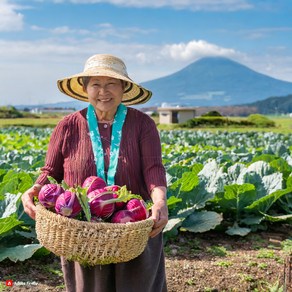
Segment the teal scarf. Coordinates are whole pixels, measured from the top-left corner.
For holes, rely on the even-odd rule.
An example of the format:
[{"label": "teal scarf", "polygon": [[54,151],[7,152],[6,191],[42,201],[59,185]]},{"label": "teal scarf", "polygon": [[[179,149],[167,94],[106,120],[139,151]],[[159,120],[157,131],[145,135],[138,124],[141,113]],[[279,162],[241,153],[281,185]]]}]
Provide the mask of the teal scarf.
[{"label": "teal scarf", "polygon": [[112,127],[111,143],[110,150],[110,157],[108,173],[107,180],[105,176],[104,163],[104,153],[98,127],[97,119],[94,108],[90,103],[87,112],[87,120],[89,128],[91,141],[96,165],[97,172],[97,176],[105,180],[108,185],[114,185],[115,183],[114,179],[115,177],[118,161],[119,152],[121,139],[122,135],[122,128],[126,117],[127,111],[127,107],[122,104],[119,105],[116,112]]}]

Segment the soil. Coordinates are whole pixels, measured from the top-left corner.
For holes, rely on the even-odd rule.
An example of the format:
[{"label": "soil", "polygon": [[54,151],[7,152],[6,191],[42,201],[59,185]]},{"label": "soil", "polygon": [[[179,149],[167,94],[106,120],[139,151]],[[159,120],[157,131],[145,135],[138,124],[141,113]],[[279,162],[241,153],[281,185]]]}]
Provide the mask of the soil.
[{"label": "soil", "polygon": [[[165,247],[166,261],[166,269],[169,292],[207,291],[211,292],[220,291],[292,291],[291,263],[287,264],[292,255],[292,225],[281,225],[266,231],[253,233],[243,237],[234,237],[221,232],[211,231],[204,233],[182,233],[173,240],[168,242]],[[39,258],[32,258],[23,262],[14,263],[8,260],[0,262],[0,291],[54,291],[61,292],[65,291],[59,259],[52,254],[48,256]]]}]

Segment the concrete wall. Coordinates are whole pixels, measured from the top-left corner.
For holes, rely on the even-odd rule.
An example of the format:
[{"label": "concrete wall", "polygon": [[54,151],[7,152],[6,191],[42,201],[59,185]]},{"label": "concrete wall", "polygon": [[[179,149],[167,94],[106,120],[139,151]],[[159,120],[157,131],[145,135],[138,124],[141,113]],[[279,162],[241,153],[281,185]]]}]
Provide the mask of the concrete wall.
[{"label": "concrete wall", "polygon": [[172,123],[172,112],[167,110],[163,111],[165,110],[159,112],[159,123],[162,124],[168,124]]},{"label": "concrete wall", "polygon": [[182,108],[184,109],[175,108],[171,109],[167,108],[160,108],[158,109],[159,115],[159,123],[162,124],[181,123],[185,122],[190,119],[194,118],[195,116],[196,111],[194,109],[190,109]]},{"label": "concrete wall", "polygon": [[194,118],[195,116],[195,111],[179,111],[178,114],[178,123],[183,123],[190,119]]}]

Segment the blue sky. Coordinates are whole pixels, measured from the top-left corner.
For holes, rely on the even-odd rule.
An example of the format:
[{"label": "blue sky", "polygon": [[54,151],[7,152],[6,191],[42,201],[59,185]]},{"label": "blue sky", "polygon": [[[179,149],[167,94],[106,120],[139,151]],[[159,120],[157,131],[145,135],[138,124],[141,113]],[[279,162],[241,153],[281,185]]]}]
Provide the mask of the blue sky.
[{"label": "blue sky", "polygon": [[175,72],[205,56],[223,56],[241,63],[256,71],[275,78],[292,82],[292,0],[260,0],[256,1],[246,0],[143,0],[112,0],[108,1],[94,0],[0,0],[0,105],[39,104],[72,100],[57,91],[56,80],[82,71],[87,58],[96,53],[109,53],[121,57],[126,63],[130,77],[139,83],[165,76]]}]

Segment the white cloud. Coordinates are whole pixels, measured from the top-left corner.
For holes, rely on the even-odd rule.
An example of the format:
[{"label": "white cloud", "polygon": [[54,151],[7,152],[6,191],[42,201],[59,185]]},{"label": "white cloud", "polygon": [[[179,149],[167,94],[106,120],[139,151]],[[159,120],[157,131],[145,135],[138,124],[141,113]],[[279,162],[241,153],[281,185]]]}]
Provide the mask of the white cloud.
[{"label": "white cloud", "polygon": [[176,9],[184,9],[196,11],[204,10],[211,11],[231,11],[244,10],[253,8],[253,5],[247,0],[149,0],[145,1],[137,0],[55,0],[54,3],[69,2],[82,4],[95,3],[108,3],[119,6],[138,7],[146,7],[153,8],[170,7]]},{"label": "white cloud", "polygon": [[162,55],[169,56],[174,60],[188,61],[200,58],[206,56],[224,56],[229,57],[236,56],[240,54],[233,49],[220,47],[214,44],[209,43],[203,40],[194,40],[187,43],[182,43],[167,45],[162,49]]},{"label": "white cloud", "polygon": [[17,6],[10,4],[5,0],[1,0],[0,5],[0,32],[3,31],[18,31],[22,29],[23,27],[23,15],[17,12],[16,13]]},{"label": "white cloud", "polygon": [[[34,41],[8,41],[0,40],[0,55],[5,56],[5,60],[0,64],[0,79],[2,80],[0,100],[2,104],[7,102],[6,94],[9,98],[9,102],[13,101],[17,104],[22,103],[23,96],[27,97],[25,103],[47,102],[67,99],[67,97],[58,92],[56,85],[56,80],[60,78],[80,72],[83,68],[86,59],[90,56],[97,53],[110,53],[121,57],[127,65],[129,75],[137,82],[142,82],[168,75],[178,70],[204,55],[204,52],[215,55],[216,51],[220,54],[234,54],[233,50],[225,49],[208,43],[204,41],[193,41],[183,44],[170,44],[165,46],[159,45],[144,45],[126,42],[127,43],[114,43],[88,38],[81,41],[78,39],[55,39],[50,39]],[[18,86],[14,86],[16,78]]]},{"label": "white cloud", "polygon": [[273,50],[272,53],[265,52],[261,54],[255,54],[251,56],[245,56],[241,62],[250,68],[256,71],[274,78],[286,81],[292,82],[292,57],[288,53],[282,52],[283,48],[281,50],[280,48],[277,50]]},{"label": "white cloud", "polygon": [[238,31],[238,34],[243,36],[247,38],[248,39],[254,40],[259,39],[267,38],[273,35],[275,35],[281,33],[291,33],[292,31],[292,27],[285,27],[281,26],[279,27],[264,27],[255,29],[241,30]]},{"label": "white cloud", "polygon": [[123,28],[116,27],[109,23],[101,23],[97,25],[97,29],[95,32],[91,32],[91,34],[95,34],[97,38],[103,38],[114,37],[117,39],[129,39],[138,35],[140,36],[143,35],[147,35],[156,31],[155,29],[142,29],[138,27],[121,27]]},{"label": "white cloud", "polygon": [[56,80],[82,71],[86,59],[90,56],[97,53],[109,53],[121,57],[127,65],[129,76],[139,83],[172,74],[202,57],[209,56],[222,56],[233,59],[259,72],[266,74],[272,73],[292,81],[292,60],[287,57],[281,57],[281,50],[274,50],[274,55],[265,55],[249,56],[230,48],[221,47],[203,40],[192,40],[186,43],[179,43],[163,45],[146,45],[131,43],[108,42],[91,38],[87,38],[83,40],[63,37],[33,41],[8,41],[0,40],[0,55],[5,57],[0,64],[0,76],[1,82],[0,104],[33,104],[54,102],[71,99],[57,91]]},{"label": "white cloud", "polygon": [[208,92],[203,92],[199,94],[189,95],[187,95],[184,93],[181,94],[182,97],[180,98],[183,100],[209,100],[207,101],[219,99],[222,100],[227,101],[231,100],[231,96],[225,94],[227,93],[223,91],[210,91]]},{"label": "white cloud", "polygon": [[114,37],[115,39],[126,40],[130,39],[134,37],[144,35],[148,35],[158,30],[154,29],[144,29],[137,27],[116,27],[109,23],[99,23],[89,30],[90,29],[73,29],[68,26],[62,26],[49,29],[41,26],[33,25],[29,28],[33,31],[37,31],[50,34],[53,36],[62,35],[65,37],[69,35],[77,37],[86,37],[90,36],[91,38],[104,39],[110,38]]}]

